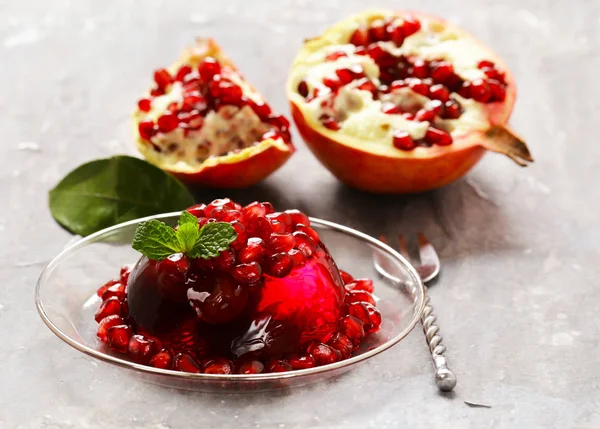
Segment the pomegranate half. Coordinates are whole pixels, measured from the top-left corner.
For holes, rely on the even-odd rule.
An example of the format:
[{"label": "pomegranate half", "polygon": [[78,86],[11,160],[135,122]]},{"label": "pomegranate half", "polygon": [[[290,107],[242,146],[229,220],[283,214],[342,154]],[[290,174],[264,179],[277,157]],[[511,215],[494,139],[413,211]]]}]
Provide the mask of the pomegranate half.
[{"label": "pomegranate half", "polygon": [[133,116],[137,147],[147,160],[189,184],[211,187],[230,188],[243,188],[254,184],[263,179],[284,164],[294,151],[289,131],[289,121],[281,115],[274,113],[258,92],[246,82],[233,64],[212,39],[198,39],[195,44],[184,51],[179,60],[167,69],[159,69],[154,72],[154,85],[139,101]]},{"label": "pomegranate half", "polygon": [[515,102],[516,90],[514,78],[500,58],[463,30],[438,18],[414,12],[369,11],[348,18],[334,25],[317,38],[306,41],[295,59],[287,83],[287,91],[294,120],[307,145],[319,160],[338,178],[350,186],[378,193],[407,193],[425,191],[443,186],[466,174],[481,158],[486,150],[503,153],[522,166],[533,160],[525,143],[505,126]]}]

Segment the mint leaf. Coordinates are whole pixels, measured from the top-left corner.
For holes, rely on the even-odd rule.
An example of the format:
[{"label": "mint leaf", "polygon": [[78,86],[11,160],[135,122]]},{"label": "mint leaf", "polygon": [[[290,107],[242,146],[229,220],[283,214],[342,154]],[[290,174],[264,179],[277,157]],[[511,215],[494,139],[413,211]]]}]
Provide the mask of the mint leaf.
[{"label": "mint leaf", "polygon": [[176,232],[173,228],[158,220],[153,219],[148,221],[143,222],[137,226],[133,240],[132,247],[150,259],[157,260],[161,260],[171,255],[182,251]]},{"label": "mint leaf", "polygon": [[194,204],[194,198],[182,183],[172,176],[159,168],[143,160],[127,156],[116,156],[111,158],[95,160],[79,166],[64,177],[56,187],[49,192],[49,205],[53,218],[69,231],[84,236],[119,223],[156,214],[180,210]]},{"label": "mint leaf", "polygon": [[179,226],[181,226],[185,224],[192,224],[197,226],[198,224],[198,218],[187,211],[185,210],[181,212],[181,213],[179,221]]},{"label": "mint leaf", "polygon": [[207,259],[219,256],[220,252],[228,249],[229,245],[237,239],[237,234],[234,228],[229,223],[221,222],[207,223],[200,229],[198,238],[192,249],[187,253],[190,258],[200,258]]},{"label": "mint leaf", "polygon": [[179,222],[179,226],[176,232],[177,239],[183,252],[188,253],[192,250],[200,235],[198,222],[198,218],[186,211],[182,211]]}]

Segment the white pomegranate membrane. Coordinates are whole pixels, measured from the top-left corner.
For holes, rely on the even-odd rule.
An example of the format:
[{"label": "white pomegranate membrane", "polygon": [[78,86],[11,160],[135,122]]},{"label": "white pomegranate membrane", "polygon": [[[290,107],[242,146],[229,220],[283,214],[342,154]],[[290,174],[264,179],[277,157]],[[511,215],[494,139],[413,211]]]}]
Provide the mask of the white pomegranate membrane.
[{"label": "white pomegranate membrane", "polygon": [[95,315],[98,339],[115,352],[125,355],[136,362],[159,368],[197,373],[218,374],[253,374],[265,372],[282,372],[324,365],[349,358],[360,346],[365,337],[379,330],[381,319],[373,294],[373,282],[368,279],[356,279],[338,268],[305,214],[297,210],[275,212],[271,204],[255,202],[243,207],[227,198],[188,208],[201,225],[215,221],[231,223],[238,236],[228,249],[213,259],[190,259],[182,254],[174,254],[161,261],[154,261],[142,256],[135,267],[125,266],[118,277],[105,284],[96,293],[103,301]]},{"label": "white pomegranate membrane", "polygon": [[353,28],[341,29],[337,35],[329,37],[293,71],[292,80],[297,91],[304,99],[306,111],[328,129],[362,139],[368,142],[383,142],[404,151],[410,151],[417,147],[443,146],[453,144],[453,135],[475,130],[486,130],[490,127],[484,105],[504,101],[506,96],[505,74],[487,57],[486,51],[470,38],[457,34],[437,21],[403,15],[381,14],[381,19],[358,18]]},{"label": "white pomegranate membrane", "polygon": [[274,114],[270,107],[254,89],[247,84],[238,72],[228,65],[223,65],[215,58],[208,56],[203,59],[196,68],[186,63],[182,65],[172,74],[166,69],[156,70],[154,74],[155,86],[150,91],[147,97],[139,100],[136,114],[140,117],[138,128],[140,137],[159,154],[167,164],[176,165],[179,161],[191,166],[198,166],[211,157],[216,157],[239,152],[244,149],[258,144],[267,139],[282,138],[286,143],[290,143],[289,122],[282,115]]}]

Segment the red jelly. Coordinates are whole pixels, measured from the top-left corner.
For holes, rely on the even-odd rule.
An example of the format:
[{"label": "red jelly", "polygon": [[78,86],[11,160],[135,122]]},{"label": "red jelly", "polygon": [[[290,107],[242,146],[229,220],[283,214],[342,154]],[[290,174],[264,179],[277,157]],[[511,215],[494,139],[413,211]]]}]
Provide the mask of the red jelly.
[{"label": "red jelly", "polygon": [[[299,362],[312,362],[316,365],[323,365],[347,358],[359,345],[364,335],[378,330],[381,319],[370,291],[361,290],[350,293],[356,282],[348,273],[341,274],[331,256],[304,214],[294,210],[278,213],[267,203],[255,203],[242,207],[226,198],[190,208],[190,212],[199,218],[199,224],[230,218],[239,236],[227,251],[212,259],[193,259],[183,254],[175,254],[158,262],[142,257],[130,273],[120,315],[135,333],[151,343],[152,357],[144,356],[144,360],[157,367],[195,372],[225,373],[231,370],[239,373],[279,372],[283,370],[309,368]],[[356,307],[357,300],[367,303],[371,317],[363,323],[348,310]],[[219,364],[216,372],[215,362],[229,362],[226,372]],[[115,347],[116,351],[125,352],[123,347]],[[131,351],[132,359],[141,359]]]}]

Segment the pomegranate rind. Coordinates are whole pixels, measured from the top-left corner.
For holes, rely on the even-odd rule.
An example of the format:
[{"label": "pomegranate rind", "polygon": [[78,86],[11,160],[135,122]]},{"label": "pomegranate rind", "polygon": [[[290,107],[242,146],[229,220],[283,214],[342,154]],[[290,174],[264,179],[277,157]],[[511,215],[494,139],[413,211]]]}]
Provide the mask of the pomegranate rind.
[{"label": "pomegranate rind", "polygon": [[[439,18],[414,11],[399,11],[395,12],[374,10],[349,17],[326,30],[321,36],[306,41],[295,59],[288,79],[286,91],[290,102],[292,117],[303,139],[316,158],[340,180],[352,187],[376,193],[414,193],[439,188],[461,178],[481,159],[487,149],[506,154],[510,148],[494,144],[489,130],[504,127],[510,116],[516,97],[516,87],[513,75],[500,57],[465,31]],[[505,101],[484,105],[489,124],[489,128],[460,134],[452,133],[453,143],[447,146],[418,147],[411,151],[398,150],[391,145],[376,144],[328,129],[309,113],[304,99],[297,91],[298,82],[294,70],[305,68],[305,62],[310,55],[328,45],[346,43],[356,28],[361,24],[391,16],[414,16],[420,20],[428,20],[450,29],[463,38],[467,38],[485,49],[487,57],[504,71],[507,90]]]},{"label": "pomegranate rind", "polygon": [[[160,154],[153,149],[149,142],[141,137],[138,128],[139,122],[145,119],[146,114],[136,108],[133,114],[133,129],[136,146],[147,161],[168,172],[187,184],[199,186],[219,188],[243,188],[251,186],[262,180],[284,165],[295,150],[291,142],[287,142],[280,138],[268,138],[255,145],[227,155],[209,158],[199,165],[191,165],[184,162],[180,162],[167,164]],[[185,49],[177,61],[167,68],[172,75],[183,65],[187,64],[194,68],[206,57],[216,58],[222,66],[226,65],[236,72],[237,68],[214,40],[198,38],[195,44]],[[258,95],[257,91],[244,79],[244,90],[250,90]]]}]

